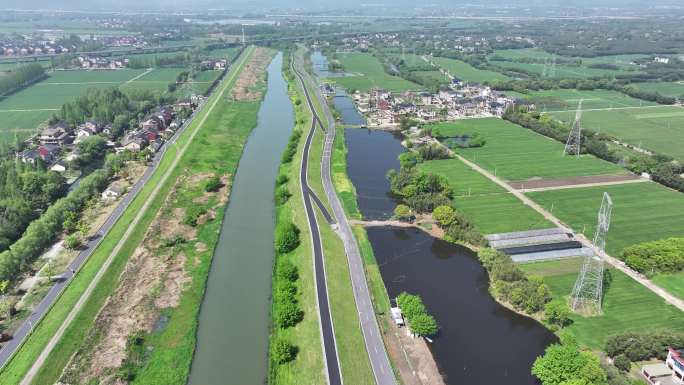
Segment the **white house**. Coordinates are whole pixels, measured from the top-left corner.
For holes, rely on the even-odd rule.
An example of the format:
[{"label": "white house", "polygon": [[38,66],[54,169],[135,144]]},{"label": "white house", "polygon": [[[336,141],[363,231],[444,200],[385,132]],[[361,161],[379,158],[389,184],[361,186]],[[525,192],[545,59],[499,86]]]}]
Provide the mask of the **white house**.
[{"label": "white house", "polygon": [[117,184],[112,184],[112,185],[108,187],[105,191],[103,191],[101,195],[103,200],[114,200],[121,196],[124,192],[124,188],[121,186]]}]

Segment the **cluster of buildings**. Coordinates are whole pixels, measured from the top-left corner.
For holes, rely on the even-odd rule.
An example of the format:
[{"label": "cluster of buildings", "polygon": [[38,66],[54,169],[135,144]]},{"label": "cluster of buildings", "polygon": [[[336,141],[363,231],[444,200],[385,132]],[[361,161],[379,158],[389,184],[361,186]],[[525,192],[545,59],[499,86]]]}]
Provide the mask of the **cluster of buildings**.
[{"label": "cluster of buildings", "polygon": [[[64,30],[42,30],[32,34],[19,37],[14,35],[10,35],[0,36],[0,56],[23,56],[70,53],[79,51],[79,47],[72,42],[66,43]],[[151,46],[143,35],[123,35],[121,36],[96,36],[92,37],[92,41],[99,43],[103,46],[108,47],[121,47],[144,48]]]},{"label": "cluster of buildings", "polygon": [[684,384],[684,349],[675,349],[670,347],[665,362],[660,362],[651,364],[643,365],[641,369],[641,373],[650,384],[655,385],[680,385]]},{"label": "cluster of buildings", "polygon": [[85,69],[118,69],[126,67],[129,61],[127,58],[116,58],[84,55],[74,59],[74,63],[77,67]]},{"label": "cluster of buildings", "polygon": [[193,97],[192,99],[180,101],[171,106],[163,106],[139,122],[138,126],[128,130],[119,141],[112,137],[112,124],[90,120],[73,128],[65,122],[59,122],[43,130],[32,140],[33,146],[17,154],[17,157],[27,164],[34,164],[42,160],[50,169],[59,172],[66,171],[68,162],[78,159],[77,144],[91,136],[100,135],[108,139],[108,146],[118,152],[124,151],[139,152],[148,148],[153,153],[160,149],[165,140],[171,137],[180,126],[184,123],[184,119],[177,113],[185,109],[191,111],[196,108],[200,101],[200,97]]},{"label": "cluster of buildings", "polygon": [[20,41],[8,40],[0,40],[0,56],[20,56],[67,53],[75,51],[76,47],[72,45],[62,45],[52,41],[38,40]]},{"label": "cluster of buildings", "polygon": [[200,70],[204,71],[207,70],[222,70],[228,67],[228,60],[226,59],[208,59],[206,60],[201,61],[200,66]]},{"label": "cluster of buildings", "polygon": [[378,89],[374,89],[367,93],[358,92],[352,95],[358,110],[367,117],[368,126],[392,126],[397,125],[405,118],[410,118],[422,123],[441,121],[451,121],[463,118],[501,116],[509,105],[514,104],[514,99],[506,96],[502,93],[483,86],[475,85],[465,85],[457,80],[450,88],[434,93],[422,92],[418,93],[414,92],[394,93]]}]

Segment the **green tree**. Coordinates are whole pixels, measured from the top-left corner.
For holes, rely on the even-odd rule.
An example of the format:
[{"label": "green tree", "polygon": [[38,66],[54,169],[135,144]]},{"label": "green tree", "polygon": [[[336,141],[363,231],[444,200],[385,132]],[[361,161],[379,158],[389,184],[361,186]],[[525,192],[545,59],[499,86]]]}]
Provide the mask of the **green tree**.
[{"label": "green tree", "polygon": [[583,381],[589,385],[601,385],[605,383],[607,379],[605,371],[601,368],[600,363],[598,358],[590,352],[579,351],[576,344],[565,343],[567,344],[553,344],[547,348],[544,355],[536,359],[532,368],[532,374],[539,378],[544,385],[561,385],[569,381],[573,384]]},{"label": "green tree", "polygon": [[622,371],[626,372],[630,370],[631,366],[631,360],[625,355],[624,354],[620,354],[614,358],[613,362],[615,366],[616,367]]},{"label": "green tree", "polygon": [[436,334],[438,330],[438,325],[434,318],[430,315],[426,313],[422,313],[417,315],[410,319],[409,326],[412,331],[417,334],[423,336],[431,336]]},{"label": "green tree", "polygon": [[451,225],[456,219],[456,214],[455,210],[451,207],[446,205],[442,205],[435,208],[432,214],[433,219],[437,221],[441,227],[445,227]]},{"label": "green tree", "polygon": [[95,135],[86,138],[82,141],[78,143],[77,147],[79,156],[77,164],[82,168],[90,165],[94,162],[103,159],[107,150],[107,143],[106,139],[99,135]]},{"label": "green tree", "polygon": [[288,301],[283,301],[277,304],[275,313],[275,317],[277,325],[282,328],[287,328],[295,325],[302,320],[303,316],[303,311],[299,307],[296,302]]},{"label": "green tree", "polygon": [[206,182],[205,187],[205,191],[208,192],[215,192],[219,190],[222,186],[222,184],[219,176],[218,175],[214,175]]}]

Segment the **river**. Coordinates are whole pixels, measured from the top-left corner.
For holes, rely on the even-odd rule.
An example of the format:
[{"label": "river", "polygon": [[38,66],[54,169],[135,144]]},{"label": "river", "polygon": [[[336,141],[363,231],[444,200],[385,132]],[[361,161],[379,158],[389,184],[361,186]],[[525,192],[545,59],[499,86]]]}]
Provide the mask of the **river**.
[{"label": "river", "polygon": [[274,203],[274,184],[282,154],[293,127],[294,113],[287,92],[287,85],[281,74],[282,55],[278,54],[268,68],[268,88],[258,114],[258,124],[251,134],[244,149],[232,188],[230,201],[225,212],[220,236],[214,255],[205,295],[200,313],[196,347],[188,383],[192,385],[230,385],[261,384],[266,381],[268,370],[268,343],[271,301],[271,279],[274,256],[273,241],[275,208]]},{"label": "river", "polygon": [[[440,332],[430,347],[440,370],[449,385],[483,385],[498,384],[519,385],[537,385],[538,381],[529,373],[535,358],[543,353],[546,346],[557,341],[556,336],[536,321],[509,310],[494,300],[488,292],[489,278],[473,251],[435,238],[420,230],[377,227],[368,229],[368,236],[372,246],[386,287],[391,298],[404,291],[420,295],[440,326]],[[391,194],[386,175],[389,170],[399,168],[398,155],[404,151],[400,135],[382,131],[352,128],[344,130],[347,149],[347,172],[356,189],[358,206],[364,218],[369,220],[390,218],[398,200]],[[352,124],[359,112],[347,110],[342,113],[344,124]]]}]

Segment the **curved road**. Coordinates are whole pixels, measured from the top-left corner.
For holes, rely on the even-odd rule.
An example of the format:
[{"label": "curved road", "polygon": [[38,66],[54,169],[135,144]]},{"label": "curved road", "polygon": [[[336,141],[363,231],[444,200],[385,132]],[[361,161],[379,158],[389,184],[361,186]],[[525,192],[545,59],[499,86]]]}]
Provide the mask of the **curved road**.
[{"label": "curved road", "polygon": [[[142,177],[135,183],[99,229],[96,236],[88,241],[85,247],[69,265],[66,272],[62,274],[62,279],[52,287],[26,320],[20,325],[13,335],[13,339],[5,343],[0,350],[0,367],[3,367],[21,346],[29,335],[33,328],[48,312],[61,294],[101,242],[108,232],[119,219],[130,203],[149,180],[157,169],[170,145],[176,145],[177,138],[183,133],[193,120],[198,112],[203,109],[206,99],[193,113],[176,132],[172,138],[163,145],[161,150],[154,157]],[[243,52],[234,62],[239,68],[244,62],[247,55]],[[182,156],[187,144],[176,155],[176,161]],[[108,265],[106,262],[97,274],[103,273]],[[151,197],[156,194],[157,188],[150,195],[146,204],[149,203]],[[208,112],[197,127],[201,127],[208,114]],[[31,373],[36,374],[33,369],[27,377],[32,378]],[[125,243],[126,234],[119,244]],[[79,303],[85,300],[85,292]],[[224,78],[223,83],[232,81]],[[192,138],[198,130],[193,131]],[[214,103],[209,108],[213,110]],[[65,320],[64,326],[69,323]],[[237,69],[234,73],[240,72]],[[113,251],[112,255],[117,254]]]},{"label": "curved road", "polygon": [[[305,84],[304,76],[316,91],[316,96],[324,112],[328,126],[328,131],[324,130],[326,135],[323,154],[321,162],[321,175],[324,189],[334,215],[337,221],[337,232],[343,242],[348,261],[353,291],[366,348],[377,385],[396,385],[396,380],[384,344],[378,325],[365,275],[365,271],[358,245],[336,192],[332,182],[330,161],[335,134],[335,122],[328,108],[327,102],[320,93],[316,84],[306,71],[302,70],[304,77],[293,65],[293,70],[298,77],[305,94],[308,106],[313,116],[312,126],[305,149],[305,156],[308,157],[308,146],[317,122],[323,130],[323,125],[314,107]],[[304,176],[306,166],[303,161],[302,165]],[[326,361],[330,360],[326,356]]]}]

